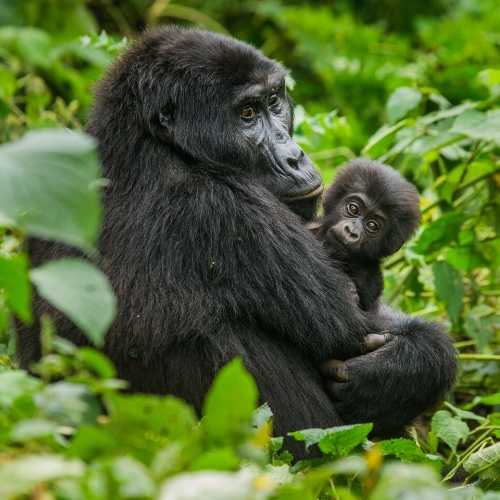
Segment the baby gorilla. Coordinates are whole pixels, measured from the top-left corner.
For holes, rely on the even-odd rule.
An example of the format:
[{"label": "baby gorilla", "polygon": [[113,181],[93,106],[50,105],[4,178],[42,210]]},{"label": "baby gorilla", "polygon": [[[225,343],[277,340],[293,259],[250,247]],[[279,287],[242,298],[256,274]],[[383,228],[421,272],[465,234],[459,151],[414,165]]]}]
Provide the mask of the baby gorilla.
[{"label": "baby gorilla", "polygon": [[334,182],[326,192],[323,203],[324,215],[314,231],[323,243],[329,255],[336,265],[340,265],[353,280],[361,308],[366,311],[376,309],[383,290],[383,278],[380,265],[381,259],[394,253],[405,243],[418,227],[420,217],[418,193],[413,185],[407,181],[395,170],[383,164],[368,160],[356,159],[340,170]]}]

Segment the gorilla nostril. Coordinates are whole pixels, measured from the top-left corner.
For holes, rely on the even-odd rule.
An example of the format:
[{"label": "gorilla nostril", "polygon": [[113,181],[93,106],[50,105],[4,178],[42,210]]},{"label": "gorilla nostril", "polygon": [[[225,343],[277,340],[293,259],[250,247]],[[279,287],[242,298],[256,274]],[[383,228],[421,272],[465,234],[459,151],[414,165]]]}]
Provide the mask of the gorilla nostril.
[{"label": "gorilla nostril", "polygon": [[299,162],[299,158],[292,157],[288,157],[290,158],[287,158],[287,162],[290,167],[294,169],[298,169]]},{"label": "gorilla nostril", "polygon": [[344,227],[344,231],[349,239],[353,241],[357,241],[359,238],[359,234],[355,231],[347,224]]}]

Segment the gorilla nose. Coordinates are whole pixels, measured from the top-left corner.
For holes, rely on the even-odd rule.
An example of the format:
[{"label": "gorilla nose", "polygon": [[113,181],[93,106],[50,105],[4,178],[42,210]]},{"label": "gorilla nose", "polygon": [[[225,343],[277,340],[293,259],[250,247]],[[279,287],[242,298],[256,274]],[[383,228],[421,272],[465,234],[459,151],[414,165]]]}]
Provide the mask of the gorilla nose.
[{"label": "gorilla nose", "polygon": [[290,167],[294,169],[298,169],[301,161],[304,155],[304,152],[299,148],[297,146],[293,152],[292,150],[287,158],[287,162]]},{"label": "gorilla nose", "polygon": [[360,239],[360,235],[358,231],[351,225],[347,223],[344,227],[344,232],[347,239],[352,242],[356,242]]}]

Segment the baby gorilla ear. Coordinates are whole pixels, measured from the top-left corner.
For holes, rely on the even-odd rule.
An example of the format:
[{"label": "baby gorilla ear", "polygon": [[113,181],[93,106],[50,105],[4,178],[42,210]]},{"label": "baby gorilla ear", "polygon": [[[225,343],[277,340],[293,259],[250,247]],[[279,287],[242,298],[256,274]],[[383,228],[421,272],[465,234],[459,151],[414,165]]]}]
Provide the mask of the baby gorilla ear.
[{"label": "baby gorilla ear", "polygon": [[312,222],[308,222],[305,226],[314,236],[319,236],[319,233],[322,227],[320,222],[314,221],[310,221]]}]

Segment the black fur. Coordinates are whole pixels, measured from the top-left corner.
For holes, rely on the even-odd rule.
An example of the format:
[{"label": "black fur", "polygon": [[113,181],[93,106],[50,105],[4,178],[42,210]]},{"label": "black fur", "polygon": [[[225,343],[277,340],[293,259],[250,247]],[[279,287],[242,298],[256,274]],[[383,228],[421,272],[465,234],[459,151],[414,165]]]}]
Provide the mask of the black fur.
[{"label": "black fur", "polygon": [[[366,311],[375,309],[383,290],[383,279],[380,260],[394,253],[407,241],[417,228],[420,220],[419,199],[416,189],[395,170],[385,165],[370,160],[355,159],[341,169],[336,178],[325,194],[323,206],[324,213],[317,232],[319,239],[323,242],[329,256],[347,272],[354,282],[361,308]],[[355,215],[349,213],[347,206],[352,198],[361,212]],[[351,224],[356,224],[355,228],[357,239],[349,238],[347,227]],[[367,224],[374,221],[380,227],[374,232],[368,231]]]},{"label": "black fur", "polygon": [[[100,244],[99,265],[110,278],[119,301],[119,313],[107,336],[105,350],[134,391],[174,394],[191,402],[198,410],[216,372],[234,356],[240,356],[257,381],[262,401],[268,401],[275,414],[276,434],[309,427],[326,427],[376,417],[381,428],[400,428],[450,387],[456,362],[449,338],[417,320],[395,319],[390,331],[400,336],[401,344],[390,343],[373,356],[359,358],[348,392],[335,402],[330,399],[318,370],[319,363],[330,358],[347,359],[360,355],[363,336],[373,329],[364,313],[354,304],[348,292],[349,276],[332,267],[322,247],[277,196],[286,197],[301,181],[291,183],[279,158],[267,159],[259,153],[259,145],[241,138],[237,125],[227,126],[226,104],[249,82],[260,81],[283,70],[250,46],[222,36],[201,31],[166,28],[145,34],[112,68],[100,86],[87,130],[97,138],[105,175],[111,182],[104,195],[105,217]],[[291,109],[287,102],[272,124],[280,130],[264,140],[269,148],[286,145],[288,154],[298,153],[279,123],[291,126]],[[19,332],[19,354],[23,367],[40,355],[36,330]],[[69,254],[68,248],[34,240],[30,246],[34,262]],[[80,343],[86,342],[76,328],[56,313],[58,333]],[[316,182],[302,153],[298,165],[291,165],[306,184]],[[37,315],[49,308],[38,300]]]}]

